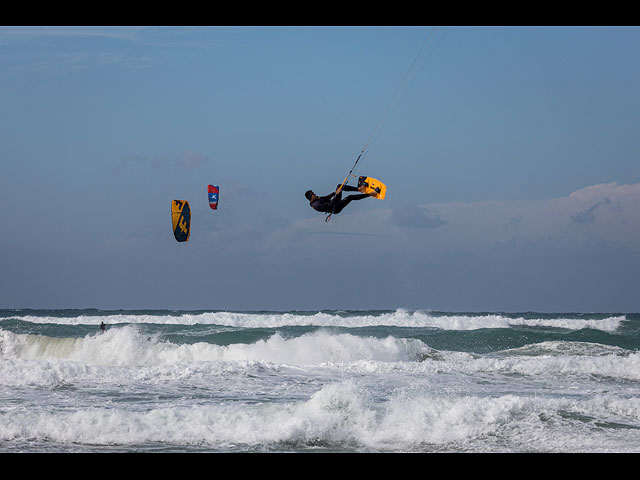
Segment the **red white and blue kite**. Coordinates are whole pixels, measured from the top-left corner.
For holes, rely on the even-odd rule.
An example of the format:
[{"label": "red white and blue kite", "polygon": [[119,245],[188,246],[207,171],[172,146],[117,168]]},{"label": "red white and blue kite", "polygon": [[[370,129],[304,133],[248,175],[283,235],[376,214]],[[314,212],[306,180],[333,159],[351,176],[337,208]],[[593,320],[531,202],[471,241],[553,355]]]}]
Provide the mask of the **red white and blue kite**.
[{"label": "red white and blue kite", "polygon": [[219,196],[219,187],[217,186],[212,185],[208,185],[208,196],[209,204],[211,209],[216,210],[217,208]]}]

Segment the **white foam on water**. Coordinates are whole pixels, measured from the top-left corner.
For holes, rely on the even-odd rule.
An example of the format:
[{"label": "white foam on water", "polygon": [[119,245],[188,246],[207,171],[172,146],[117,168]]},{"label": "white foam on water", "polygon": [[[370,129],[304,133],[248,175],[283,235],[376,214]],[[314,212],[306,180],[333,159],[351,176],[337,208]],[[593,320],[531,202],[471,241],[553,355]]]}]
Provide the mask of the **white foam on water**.
[{"label": "white foam on water", "polygon": [[626,319],[625,315],[608,317],[601,319],[559,318],[534,318],[514,317],[498,314],[473,315],[465,314],[454,314],[438,315],[423,311],[410,311],[399,309],[392,312],[369,314],[365,312],[349,316],[320,312],[314,314],[292,313],[258,313],[224,312],[186,313],[173,315],[131,314],[126,313],[100,316],[79,315],[75,317],[40,316],[28,315],[11,317],[34,323],[47,323],[69,325],[96,325],[103,322],[109,325],[122,324],[168,324],[191,325],[204,324],[221,325],[242,328],[272,328],[290,326],[319,326],[352,327],[382,326],[436,328],[446,330],[473,330],[487,328],[508,328],[520,326],[560,328],[574,330],[588,328],[610,332],[616,331]]},{"label": "white foam on water", "polygon": [[576,342],[547,342],[487,355],[479,355],[462,352],[437,352],[418,339],[364,337],[321,330],[288,339],[277,333],[267,339],[248,344],[215,345],[203,342],[179,345],[144,335],[134,326],[126,326],[81,338],[57,338],[0,331],[0,384],[8,385],[33,384],[47,385],[89,378],[102,378],[106,381],[153,381],[157,378],[168,379],[246,371],[250,365],[313,367],[380,375],[396,373],[414,375],[456,372],[466,374],[485,373],[567,377],[573,375],[607,377],[623,380],[640,381],[640,354],[615,347]]},{"label": "white foam on water", "polygon": [[[263,404],[234,402],[225,404],[159,408],[146,411],[129,411],[115,407],[52,412],[45,409],[13,409],[0,412],[0,442],[44,441],[65,444],[110,445],[137,445],[153,443],[172,445],[193,445],[218,449],[270,449],[320,447],[378,451],[640,451],[640,399],[600,397],[581,401],[569,398],[548,398],[507,395],[493,397],[442,395],[431,392],[400,394],[381,401],[359,388],[357,381],[345,381],[325,385],[305,401]],[[593,419],[611,419],[610,426]]]},{"label": "white foam on water", "polygon": [[423,342],[413,339],[360,337],[348,334],[335,334],[323,330],[293,338],[286,338],[277,332],[269,338],[250,344],[234,344],[223,346],[203,342],[180,345],[162,341],[141,333],[134,327],[112,328],[104,334],[91,335],[81,338],[58,338],[27,334],[14,334],[0,329],[0,344],[4,358],[39,359],[57,358],[72,360],[88,364],[113,365],[143,365],[174,364],[190,362],[241,361],[257,361],[297,365],[316,364],[328,362],[346,362],[364,359],[384,361],[402,361],[414,359],[417,354],[430,350]]}]

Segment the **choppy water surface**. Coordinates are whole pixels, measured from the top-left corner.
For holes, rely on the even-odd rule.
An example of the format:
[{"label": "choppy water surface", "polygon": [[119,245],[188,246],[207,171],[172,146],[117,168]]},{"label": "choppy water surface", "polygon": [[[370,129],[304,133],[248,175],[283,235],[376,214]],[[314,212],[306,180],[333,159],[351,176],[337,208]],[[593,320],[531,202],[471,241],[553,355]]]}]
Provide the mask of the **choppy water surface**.
[{"label": "choppy water surface", "polygon": [[[450,313],[418,311],[228,312],[202,311],[0,310],[0,452],[488,452],[640,452],[640,318],[639,314],[481,313]],[[108,327],[101,333],[101,321]]]}]

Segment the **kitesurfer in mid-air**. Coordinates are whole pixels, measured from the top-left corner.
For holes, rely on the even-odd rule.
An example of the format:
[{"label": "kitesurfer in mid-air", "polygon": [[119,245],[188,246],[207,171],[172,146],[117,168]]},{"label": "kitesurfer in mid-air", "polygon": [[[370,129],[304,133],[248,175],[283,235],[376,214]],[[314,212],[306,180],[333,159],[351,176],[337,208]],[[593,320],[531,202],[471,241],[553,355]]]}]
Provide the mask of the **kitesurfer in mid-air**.
[{"label": "kitesurfer in mid-air", "polygon": [[305,196],[309,201],[311,207],[317,211],[330,214],[338,214],[353,200],[358,200],[376,195],[374,193],[365,193],[358,195],[350,195],[342,199],[342,191],[364,191],[364,186],[358,188],[353,186],[345,185],[340,189],[341,185],[338,185],[335,192],[333,192],[325,196],[319,197],[311,190],[305,191]]}]

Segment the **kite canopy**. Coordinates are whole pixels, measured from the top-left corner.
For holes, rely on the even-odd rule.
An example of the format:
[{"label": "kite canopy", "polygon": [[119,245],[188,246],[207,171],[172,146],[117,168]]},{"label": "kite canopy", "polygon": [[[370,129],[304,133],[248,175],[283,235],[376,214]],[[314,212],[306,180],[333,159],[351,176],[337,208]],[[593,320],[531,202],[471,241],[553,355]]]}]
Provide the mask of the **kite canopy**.
[{"label": "kite canopy", "polygon": [[208,185],[208,195],[209,205],[211,209],[216,210],[217,208],[219,196],[219,187],[216,185]]},{"label": "kite canopy", "polygon": [[190,228],[190,218],[191,214],[188,201],[180,200],[173,200],[171,205],[172,221],[173,231],[175,238],[178,242],[185,242],[189,240]]}]

